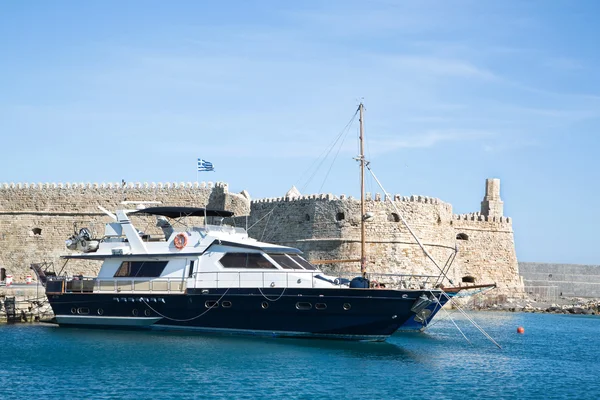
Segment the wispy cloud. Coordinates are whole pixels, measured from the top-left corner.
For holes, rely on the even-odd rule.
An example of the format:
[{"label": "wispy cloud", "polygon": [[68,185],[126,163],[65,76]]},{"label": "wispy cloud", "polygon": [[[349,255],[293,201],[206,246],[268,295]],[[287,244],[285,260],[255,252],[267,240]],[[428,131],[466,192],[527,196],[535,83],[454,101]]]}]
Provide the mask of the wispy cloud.
[{"label": "wispy cloud", "polygon": [[445,131],[429,131],[418,134],[402,135],[392,138],[375,138],[370,141],[370,150],[374,153],[381,153],[392,152],[399,149],[408,148],[430,148],[445,142],[473,141],[495,135],[491,132],[462,130],[447,130]]}]

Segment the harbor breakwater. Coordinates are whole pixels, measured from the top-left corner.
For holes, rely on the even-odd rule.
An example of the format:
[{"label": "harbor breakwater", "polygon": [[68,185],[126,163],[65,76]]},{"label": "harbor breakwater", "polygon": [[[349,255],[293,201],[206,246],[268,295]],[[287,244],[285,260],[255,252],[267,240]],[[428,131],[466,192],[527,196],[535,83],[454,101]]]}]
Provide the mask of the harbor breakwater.
[{"label": "harbor breakwater", "polygon": [[46,297],[45,288],[37,284],[31,285],[18,285],[6,287],[0,287],[0,323],[7,322],[36,322],[47,319],[52,318],[54,315]]}]

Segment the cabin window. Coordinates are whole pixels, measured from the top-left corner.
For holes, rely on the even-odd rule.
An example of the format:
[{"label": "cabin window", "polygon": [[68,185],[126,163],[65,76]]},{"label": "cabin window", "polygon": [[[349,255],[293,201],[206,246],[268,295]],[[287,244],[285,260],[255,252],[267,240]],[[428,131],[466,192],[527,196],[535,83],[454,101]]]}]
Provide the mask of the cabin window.
[{"label": "cabin window", "polygon": [[400,220],[400,218],[398,214],[396,213],[392,213],[388,215],[388,221],[393,222],[399,222]]},{"label": "cabin window", "polygon": [[338,212],[336,215],[336,219],[337,221],[341,221],[345,219],[345,214],[342,212]]},{"label": "cabin window", "polygon": [[119,268],[113,277],[159,277],[167,265],[168,261],[124,261]]},{"label": "cabin window", "polygon": [[274,265],[261,254],[259,253],[227,253],[220,259],[220,263],[226,268],[260,269],[276,269],[278,268]]},{"label": "cabin window", "polygon": [[289,254],[289,258],[290,257],[299,264],[305,269],[308,270],[317,270],[317,268],[297,254]]},{"label": "cabin window", "polygon": [[189,269],[188,273],[188,277],[192,278],[194,271],[194,267],[195,261],[190,261]]},{"label": "cabin window", "polygon": [[456,239],[459,240],[467,240],[469,239],[467,234],[463,233],[459,233],[458,235],[457,233]]},{"label": "cabin window", "polygon": [[285,254],[284,254],[267,254],[283,268],[286,269],[303,269]]},{"label": "cabin window", "polygon": [[42,231],[42,229],[40,228],[33,228],[32,231],[33,235],[37,235],[37,236],[41,235]]}]

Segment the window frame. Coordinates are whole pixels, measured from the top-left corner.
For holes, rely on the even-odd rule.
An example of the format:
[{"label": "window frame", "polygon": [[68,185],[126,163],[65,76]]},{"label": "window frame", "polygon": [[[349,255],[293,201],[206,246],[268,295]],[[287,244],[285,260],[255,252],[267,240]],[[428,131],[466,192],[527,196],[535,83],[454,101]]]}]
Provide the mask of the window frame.
[{"label": "window frame", "polygon": [[[156,278],[161,276],[169,262],[170,261],[152,261],[148,260],[144,261],[132,260],[125,260],[121,262],[112,278]],[[124,268],[128,268],[128,272],[124,275],[122,269]],[[138,264],[142,264],[136,267],[138,268],[134,270],[134,265]],[[147,271],[144,271],[144,266],[147,266]],[[126,264],[129,264],[129,267],[125,267]],[[135,271],[135,275],[131,274]]]},{"label": "window frame", "polygon": [[[255,252],[226,252],[218,261],[223,268],[230,269],[244,269],[267,270],[280,269],[268,259],[263,253]],[[223,261],[228,257],[236,257],[240,258],[245,255],[246,261],[246,266],[241,266],[240,262],[238,262],[242,260],[235,260],[235,265],[225,265],[229,262],[223,263]],[[269,264],[264,266],[257,266],[260,264],[255,263],[250,267],[248,262],[251,258],[255,258],[255,261],[262,261]]]},{"label": "window frame", "polygon": [[[318,268],[310,263],[298,254],[287,254],[290,258],[302,267],[302,269],[307,270],[314,271],[318,271]],[[298,259],[302,261],[298,261],[295,259]]]}]

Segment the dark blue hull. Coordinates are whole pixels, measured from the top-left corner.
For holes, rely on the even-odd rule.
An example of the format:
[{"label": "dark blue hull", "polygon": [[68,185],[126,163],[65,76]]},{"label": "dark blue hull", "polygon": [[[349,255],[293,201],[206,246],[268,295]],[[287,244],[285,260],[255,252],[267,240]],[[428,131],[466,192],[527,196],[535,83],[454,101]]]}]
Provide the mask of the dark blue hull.
[{"label": "dark blue hull", "polygon": [[446,295],[437,295],[438,302],[434,302],[427,307],[424,311],[413,315],[399,328],[399,331],[421,331],[427,327],[431,322],[435,316],[449,300],[449,299],[457,294],[452,292],[447,292]]},{"label": "dark blue hull", "polygon": [[228,289],[191,289],[186,293],[171,294],[79,293],[47,294],[59,325],[98,327],[102,328],[169,329],[191,330],[195,331],[292,337],[312,337],[357,340],[384,340],[415,316],[411,309],[418,297],[432,292],[419,290],[339,289],[285,289],[282,294],[282,289],[234,288]]}]

